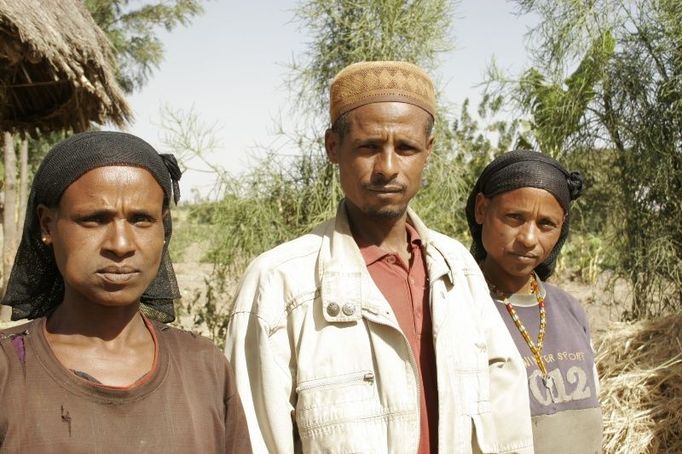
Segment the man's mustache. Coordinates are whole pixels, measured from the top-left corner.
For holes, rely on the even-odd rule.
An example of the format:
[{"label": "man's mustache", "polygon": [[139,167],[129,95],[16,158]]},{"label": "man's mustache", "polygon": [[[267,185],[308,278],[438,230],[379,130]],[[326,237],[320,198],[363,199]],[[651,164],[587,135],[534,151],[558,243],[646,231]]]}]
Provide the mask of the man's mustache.
[{"label": "man's mustache", "polygon": [[378,182],[374,182],[368,183],[363,185],[364,189],[375,192],[402,192],[406,190],[407,185],[403,183],[394,181],[380,181]]}]

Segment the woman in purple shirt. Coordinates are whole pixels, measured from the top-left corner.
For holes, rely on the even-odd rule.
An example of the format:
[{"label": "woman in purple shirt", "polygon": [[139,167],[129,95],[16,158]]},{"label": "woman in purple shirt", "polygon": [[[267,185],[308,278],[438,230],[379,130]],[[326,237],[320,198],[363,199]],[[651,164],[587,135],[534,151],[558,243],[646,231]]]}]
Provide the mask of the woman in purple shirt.
[{"label": "woman in purple shirt", "polygon": [[466,214],[473,241],[471,252],[477,260],[489,285],[493,299],[524,360],[527,369],[535,449],[535,453],[596,453],[600,452],[602,429],[597,378],[587,319],[579,303],[571,295],[545,281],[553,274],[557,257],[569,233],[570,203],[582,193],[583,181],[579,173],[569,172],[557,161],[540,153],[518,150],[500,155],[484,169],[468,198]]}]

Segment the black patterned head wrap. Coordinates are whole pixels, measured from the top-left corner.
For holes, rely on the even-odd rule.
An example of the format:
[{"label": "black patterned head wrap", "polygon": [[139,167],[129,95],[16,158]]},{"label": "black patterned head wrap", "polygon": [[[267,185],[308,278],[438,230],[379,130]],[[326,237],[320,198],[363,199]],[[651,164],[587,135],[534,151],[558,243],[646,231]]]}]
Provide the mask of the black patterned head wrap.
[{"label": "black patterned head wrap", "polygon": [[579,172],[569,172],[557,161],[541,153],[523,150],[515,150],[501,155],[488,164],[479,177],[468,198],[466,209],[466,215],[472,239],[471,253],[477,261],[483,260],[487,255],[481,240],[482,226],[476,223],[475,216],[475,205],[477,194],[481,193],[489,198],[501,193],[525,187],[532,187],[546,190],[552,194],[563,208],[566,215],[557,243],[545,261],[534,270],[543,281],[553,273],[558,255],[568,235],[570,223],[570,215],[569,204],[581,194],[583,189],[583,179]]},{"label": "black patterned head wrap", "polygon": [[[2,303],[12,307],[12,319],[36,318],[48,315],[63,300],[64,292],[63,278],[57,268],[51,247],[42,243],[37,207],[42,204],[48,207],[56,207],[64,191],[74,182],[90,170],[107,166],[129,166],[143,168],[150,172],[164,191],[164,209],[169,207],[171,199],[177,204],[179,197],[179,181],[181,172],[173,155],[157,153],[155,149],[142,139],[127,133],[108,131],[92,131],[75,135],[55,145],[45,157],[35,175],[28,201],[23,233]],[[173,302],[181,297],[167,248],[172,234],[172,221],[169,215],[164,217],[165,242],[158,274],[141,297],[141,310],[149,317],[164,322],[169,322],[175,319]]]}]

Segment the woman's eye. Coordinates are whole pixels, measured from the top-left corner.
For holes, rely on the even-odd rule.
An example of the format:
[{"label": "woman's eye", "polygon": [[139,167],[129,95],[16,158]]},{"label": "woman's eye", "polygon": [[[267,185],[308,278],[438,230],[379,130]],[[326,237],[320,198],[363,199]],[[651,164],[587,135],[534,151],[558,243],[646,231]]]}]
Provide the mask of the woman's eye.
[{"label": "woman's eye", "polygon": [[97,226],[102,224],[106,222],[106,220],[104,216],[96,215],[92,216],[82,217],[79,221],[82,225],[89,226]]}]

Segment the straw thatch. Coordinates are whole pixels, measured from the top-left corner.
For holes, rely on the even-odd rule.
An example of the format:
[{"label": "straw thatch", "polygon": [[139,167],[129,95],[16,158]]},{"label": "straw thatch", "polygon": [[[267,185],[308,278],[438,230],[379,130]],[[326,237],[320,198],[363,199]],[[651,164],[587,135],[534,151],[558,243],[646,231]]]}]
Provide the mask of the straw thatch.
[{"label": "straw thatch", "polygon": [[600,375],[602,408],[604,416],[604,452],[616,454],[661,453],[682,453],[682,315],[674,315],[651,321],[643,321],[632,324],[618,323],[602,334],[597,346],[597,363]]},{"label": "straw thatch", "polygon": [[70,130],[79,131],[87,129],[92,121],[102,124],[107,120],[121,126],[130,118],[131,114],[123,93],[115,80],[110,43],[96,24],[80,0],[0,0],[0,130],[33,134],[57,130]]}]

